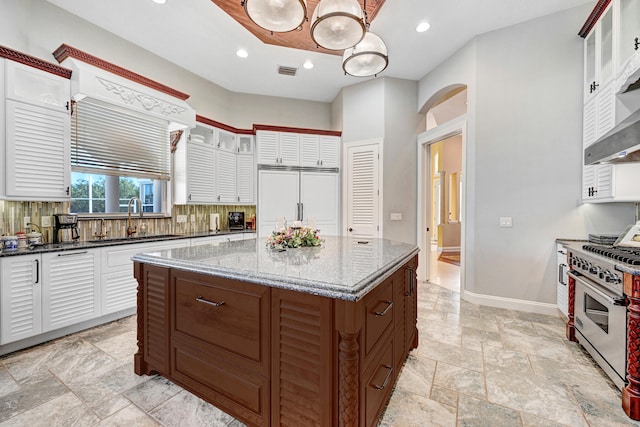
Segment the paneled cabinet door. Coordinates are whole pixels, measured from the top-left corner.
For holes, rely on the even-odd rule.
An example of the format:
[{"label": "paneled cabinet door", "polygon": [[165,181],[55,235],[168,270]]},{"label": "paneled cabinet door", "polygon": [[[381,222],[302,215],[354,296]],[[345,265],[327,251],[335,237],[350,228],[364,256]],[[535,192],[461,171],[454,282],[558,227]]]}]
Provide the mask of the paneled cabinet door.
[{"label": "paneled cabinet door", "polygon": [[279,136],[277,132],[267,131],[258,131],[256,136],[257,140],[256,142],[258,157],[258,164],[279,164]]},{"label": "paneled cabinet door", "polygon": [[57,329],[97,317],[100,313],[99,297],[100,293],[100,278],[99,249],[91,250],[67,251],[42,254],[43,268],[42,273],[46,279],[42,292],[43,316],[43,332]]},{"label": "paneled cabinet door", "polygon": [[70,198],[70,121],[68,112],[55,111],[42,107],[11,100],[6,100],[6,195],[10,198],[19,198],[23,200],[35,200],[64,201]]},{"label": "paneled cabinet door", "polygon": [[299,165],[299,143],[300,139],[298,134],[295,134],[286,132],[282,132],[279,136],[279,151],[280,165],[295,166]]},{"label": "paneled cabinet door", "polygon": [[319,143],[319,135],[304,134],[300,134],[300,165],[313,167],[320,166]]},{"label": "paneled cabinet door", "polygon": [[205,142],[195,142],[188,139],[187,146],[187,203],[214,203],[216,199],[215,188],[216,183],[214,170],[215,162],[215,155],[216,151],[213,145]]},{"label": "paneled cabinet door", "polygon": [[[624,81],[626,77],[633,75],[637,78],[637,73],[640,66],[640,50],[639,46],[640,38],[640,2],[637,0],[619,0],[618,21],[618,68]],[[626,85],[623,85],[622,89],[626,90]]]},{"label": "paneled cabinet door", "polygon": [[42,288],[41,259],[40,255],[20,255],[0,258],[0,344],[4,344],[33,336],[42,332],[42,300],[41,296]]},{"label": "paneled cabinet door", "polygon": [[216,154],[216,167],[215,169],[217,181],[217,194],[216,201],[222,203],[232,203],[237,202],[236,183],[236,153],[218,150]]},{"label": "paneled cabinet door", "polygon": [[341,138],[336,136],[319,136],[319,150],[320,166],[325,167],[340,167],[340,144]]}]

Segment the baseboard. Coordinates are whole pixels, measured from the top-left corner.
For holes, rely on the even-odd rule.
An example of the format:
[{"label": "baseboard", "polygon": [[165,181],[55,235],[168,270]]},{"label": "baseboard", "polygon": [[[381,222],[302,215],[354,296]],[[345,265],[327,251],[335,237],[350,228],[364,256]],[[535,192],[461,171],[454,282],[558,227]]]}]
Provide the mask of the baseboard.
[{"label": "baseboard", "polygon": [[456,246],[452,247],[446,247],[438,248],[443,252],[460,252],[460,246]]},{"label": "baseboard", "polygon": [[545,303],[502,297],[479,294],[463,290],[461,294],[461,298],[466,301],[475,304],[507,309],[523,311],[533,313],[556,316],[560,317],[560,313],[556,304]]}]

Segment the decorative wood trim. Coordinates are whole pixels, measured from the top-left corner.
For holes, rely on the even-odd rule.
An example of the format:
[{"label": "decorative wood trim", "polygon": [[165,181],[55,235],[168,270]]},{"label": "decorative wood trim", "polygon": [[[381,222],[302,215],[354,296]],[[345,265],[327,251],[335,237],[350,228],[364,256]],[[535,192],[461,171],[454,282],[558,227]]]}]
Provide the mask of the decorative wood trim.
[{"label": "decorative wood trim", "polygon": [[360,372],[359,363],[359,356],[358,333],[350,333],[340,332],[339,355],[339,426],[357,426],[359,417],[359,386],[358,373]]},{"label": "decorative wood trim", "polygon": [[627,311],[627,375],[628,385],[622,391],[622,406],[626,414],[631,418],[635,420],[640,420],[640,276],[634,276],[625,272],[624,277],[625,294],[626,292],[628,300]]},{"label": "decorative wood trim", "polygon": [[144,350],[145,346],[144,333],[144,310],[143,301],[144,303],[143,294],[144,290],[143,265],[137,262],[134,262],[134,276],[138,283],[136,300],[137,302],[137,351],[134,355],[134,372],[138,375],[147,375],[151,373],[148,365],[144,359]]},{"label": "decorative wood trim", "polygon": [[569,276],[568,281],[568,321],[566,327],[566,336],[569,341],[577,342],[575,335],[574,313],[575,307],[575,279]]},{"label": "decorative wood trim", "polygon": [[159,91],[184,101],[191,96],[136,73],[94,56],[65,44],[61,44],[53,53],[56,60],[60,63],[69,57],[74,58],[101,69],[117,75],[126,79],[143,85]]},{"label": "decorative wood trim", "polygon": [[197,122],[211,126],[231,132],[236,134],[240,134],[253,135],[254,131],[251,129],[239,129],[211,119],[196,114],[196,122]]},{"label": "decorative wood trim", "polygon": [[303,128],[288,127],[276,126],[260,124],[253,124],[253,134],[259,130],[268,131],[287,132],[305,134],[323,135],[330,136],[334,136],[341,137],[342,132],[340,131],[322,130]]},{"label": "decorative wood trim", "polygon": [[8,59],[55,75],[65,78],[70,79],[72,74],[72,71],[55,64],[51,63],[21,52],[0,45],[0,57]]},{"label": "decorative wood trim", "polygon": [[611,2],[611,0],[599,0],[584,24],[583,25],[578,34],[580,37],[584,38],[588,35],[602,15],[607,7]]}]

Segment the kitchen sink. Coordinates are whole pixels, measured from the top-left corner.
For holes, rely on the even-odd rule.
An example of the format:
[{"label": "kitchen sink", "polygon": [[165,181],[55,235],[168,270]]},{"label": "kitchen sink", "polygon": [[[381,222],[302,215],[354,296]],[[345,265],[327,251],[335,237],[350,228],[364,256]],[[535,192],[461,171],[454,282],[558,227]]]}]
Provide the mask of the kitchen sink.
[{"label": "kitchen sink", "polygon": [[90,243],[102,243],[117,242],[132,241],[130,242],[139,241],[143,241],[159,239],[170,238],[185,237],[179,234],[157,234],[153,235],[140,236],[124,237],[119,237],[98,239],[94,239],[87,241]]}]

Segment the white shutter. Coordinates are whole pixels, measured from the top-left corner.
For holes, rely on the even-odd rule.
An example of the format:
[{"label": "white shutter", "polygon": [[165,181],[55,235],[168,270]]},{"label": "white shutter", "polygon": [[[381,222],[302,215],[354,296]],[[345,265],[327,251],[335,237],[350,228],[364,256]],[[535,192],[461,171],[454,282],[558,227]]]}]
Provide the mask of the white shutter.
[{"label": "white shutter", "polygon": [[583,165],[583,192],[582,197],[583,201],[594,198],[594,194],[591,193],[590,189],[595,189],[596,183],[596,170],[598,166],[594,165]]},{"label": "white shutter", "polygon": [[238,154],[237,159],[237,186],[238,202],[244,204],[250,204],[254,203],[254,187],[255,167],[252,155]]},{"label": "white shutter", "polygon": [[377,237],[379,233],[379,163],[378,158],[379,148],[377,144],[370,145],[349,147],[347,165],[348,170],[346,174],[347,178],[347,227],[349,234],[355,237]]},{"label": "white shutter", "polygon": [[33,197],[47,197],[53,199],[65,198],[69,197],[69,118],[67,113],[52,110],[7,99],[6,104],[7,170],[6,179],[7,187],[6,191],[8,196],[28,198]]},{"label": "white shutter", "polygon": [[96,317],[98,313],[98,300],[99,280],[98,271],[99,265],[96,261],[96,255],[100,250],[43,254],[43,274],[47,281],[47,285],[43,289],[43,332],[56,329]]},{"label": "white shutter", "polygon": [[304,134],[300,134],[300,166],[310,166],[312,167],[319,166],[319,151],[318,147],[319,143],[319,139],[318,135]]},{"label": "white shutter", "polygon": [[279,156],[278,149],[278,133],[270,131],[258,131],[256,138],[256,147],[258,154],[258,164],[276,164]]},{"label": "white shutter", "polygon": [[43,279],[40,269],[40,255],[23,255],[0,259],[0,281],[3,285],[0,289],[0,344],[3,344],[36,335],[42,331],[41,312],[41,283]]},{"label": "white shutter", "polygon": [[584,105],[583,114],[583,147],[585,148],[595,142],[597,138],[597,104],[595,99],[593,99]]},{"label": "white shutter", "polygon": [[237,202],[236,182],[236,154],[231,152],[217,150],[216,157],[216,169],[215,169],[217,180],[217,201],[224,203],[233,203]]},{"label": "white shutter", "polygon": [[613,171],[614,165],[598,165],[596,170],[597,178],[596,176],[597,189],[596,198],[601,199],[606,198],[610,198],[615,196],[614,192]]},{"label": "white shutter", "polygon": [[281,160],[280,164],[291,166],[299,166],[299,135],[297,134],[282,132],[279,136],[279,156]]},{"label": "white shutter", "polygon": [[187,201],[191,203],[212,203],[216,200],[215,174],[213,168],[215,164],[215,150],[213,145],[200,142],[195,142],[188,139],[187,146],[187,176],[188,188]]},{"label": "white shutter", "polygon": [[86,99],[75,104],[71,128],[72,139],[71,152],[71,165],[75,170],[93,173],[156,179],[170,179],[170,152],[168,122],[107,106],[93,100]]},{"label": "white shutter", "polygon": [[321,167],[340,167],[340,137],[332,136],[320,136],[319,141],[319,155],[321,162]]}]

